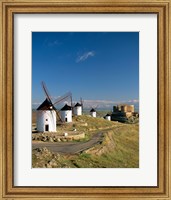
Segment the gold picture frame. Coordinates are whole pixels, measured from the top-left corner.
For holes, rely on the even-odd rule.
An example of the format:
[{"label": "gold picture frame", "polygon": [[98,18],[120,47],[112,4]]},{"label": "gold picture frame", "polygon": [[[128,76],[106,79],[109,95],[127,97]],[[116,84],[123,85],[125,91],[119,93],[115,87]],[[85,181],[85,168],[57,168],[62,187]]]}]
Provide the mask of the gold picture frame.
[{"label": "gold picture frame", "polygon": [[[171,49],[171,29],[171,11],[171,0],[122,0],[120,1],[110,0],[103,1],[91,0],[23,0],[1,0],[0,3],[1,15],[0,30],[1,34],[0,41],[0,50],[1,54],[0,59],[0,87],[1,85],[0,94],[0,165],[0,188],[0,199],[25,199],[29,200],[52,199],[121,199],[171,199],[171,144],[170,140],[171,132],[171,63],[170,57]],[[13,101],[13,77],[14,73],[13,68],[13,58],[14,54],[13,41],[13,20],[14,14],[18,14],[20,13],[98,13],[141,13],[145,14],[154,13],[158,15],[158,185],[154,187],[73,187],[16,187],[13,183],[13,163],[14,159],[13,146],[13,118],[14,114]]]}]

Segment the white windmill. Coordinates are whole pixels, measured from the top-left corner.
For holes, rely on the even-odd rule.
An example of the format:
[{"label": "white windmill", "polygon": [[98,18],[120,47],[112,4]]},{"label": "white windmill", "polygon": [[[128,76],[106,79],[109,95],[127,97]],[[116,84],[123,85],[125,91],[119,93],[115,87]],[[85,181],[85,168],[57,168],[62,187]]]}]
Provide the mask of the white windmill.
[{"label": "white windmill", "polygon": [[95,109],[93,107],[90,111],[90,115],[93,117],[96,117],[97,114]]},{"label": "white windmill", "polygon": [[67,123],[72,122],[72,107],[66,104],[65,105],[60,111],[61,117],[61,119],[62,121]]},{"label": "white windmill", "polygon": [[76,116],[81,115],[82,115],[82,104],[81,104],[77,102],[74,107],[73,109],[74,113],[74,115],[78,115]]},{"label": "white windmill", "polygon": [[55,109],[52,104],[48,99],[47,97],[46,99],[37,109],[37,131],[40,132],[56,132],[56,113]]},{"label": "white windmill", "polygon": [[57,110],[54,105],[56,105],[60,103],[69,98],[71,98],[72,94],[69,92],[57,99],[56,100],[53,104],[52,101],[52,100],[50,97],[47,89],[44,82],[42,82],[42,87],[45,93],[46,97],[45,101],[37,108],[37,127],[37,131],[40,132],[56,132],[56,128],[57,120],[56,114],[57,114],[60,121],[61,121],[61,119]]},{"label": "white windmill", "polygon": [[100,117],[101,115],[97,110],[98,105],[95,107],[91,107],[90,114],[91,116],[96,118],[97,116]]},{"label": "white windmill", "polygon": [[104,119],[109,120],[107,121],[111,121],[111,115],[110,114],[106,114],[104,117]]}]

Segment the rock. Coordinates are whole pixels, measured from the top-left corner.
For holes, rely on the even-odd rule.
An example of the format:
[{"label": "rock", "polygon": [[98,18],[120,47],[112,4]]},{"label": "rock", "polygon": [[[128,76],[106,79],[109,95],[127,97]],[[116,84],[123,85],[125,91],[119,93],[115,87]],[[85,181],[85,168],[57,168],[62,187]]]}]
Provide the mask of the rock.
[{"label": "rock", "polygon": [[55,160],[56,159],[52,159],[49,163],[48,161],[48,164],[53,167],[57,166],[57,164]]},{"label": "rock", "polygon": [[43,146],[42,151],[48,152],[49,151],[45,146],[44,148]]},{"label": "rock", "polygon": [[54,142],[53,138],[51,136],[49,139],[49,142]]},{"label": "rock", "polygon": [[84,126],[86,126],[84,127],[88,126],[88,123],[83,123],[79,125]]},{"label": "rock", "polygon": [[60,158],[60,154],[56,154],[53,156],[55,157],[53,158],[58,160]]},{"label": "rock", "polygon": [[42,137],[41,141],[46,141],[46,138],[44,137]]},{"label": "rock", "polygon": [[57,138],[53,138],[53,141],[56,142],[57,142]]},{"label": "rock", "polygon": [[68,136],[68,132],[67,134],[65,131],[64,136]]},{"label": "rock", "polygon": [[42,141],[44,137],[42,135],[41,137],[40,135],[39,140]]},{"label": "rock", "polygon": [[49,164],[45,164],[45,165],[47,168],[51,168],[53,167]]},{"label": "rock", "polygon": [[41,152],[43,150],[39,148],[34,149],[38,152]]}]

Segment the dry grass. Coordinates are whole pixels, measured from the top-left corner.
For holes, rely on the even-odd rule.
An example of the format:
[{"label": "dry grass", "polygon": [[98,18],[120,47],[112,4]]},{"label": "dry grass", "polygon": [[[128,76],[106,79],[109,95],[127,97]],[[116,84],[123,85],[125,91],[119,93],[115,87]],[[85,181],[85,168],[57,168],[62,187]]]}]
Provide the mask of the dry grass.
[{"label": "dry grass", "polygon": [[[106,130],[104,139],[102,143],[80,154],[74,155],[65,155],[55,154],[46,150],[37,149],[39,150],[33,150],[33,155],[32,159],[33,163],[33,167],[40,167],[71,168],[131,168],[135,168],[139,167],[139,124],[125,124],[117,122],[109,121],[105,120],[102,118],[94,118],[90,116],[86,115],[72,117],[74,118],[72,123],[57,125],[57,134],[69,131],[73,131],[75,128],[78,132],[82,132],[86,133],[86,140],[90,139],[93,133],[102,130]],[[32,122],[35,126],[36,118],[36,112],[32,112]]]},{"label": "dry grass", "polygon": [[127,125],[117,128],[115,128],[107,133],[103,142],[101,145],[98,145],[82,154],[77,158],[71,158],[75,160],[75,164],[81,168],[90,168],[88,167],[95,168],[138,168],[139,166],[139,129],[138,125]]},{"label": "dry grass", "polygon": [[[97,145],[89,150],[77,155],[62,155],[50,153],[47,155],[44,153],[39,153],[39,156],[36,156],[37,152],[35,150],[33,153],[33,167],[49,167],[64,168],[62,167],[71,168],[139,168],[139,128],[138,124],[135,125],[123,124],[122,125],[113,127],[110,131],[107,131],[103,140],[102,144]],[[50,163],[54,164],[51,167]]]}]

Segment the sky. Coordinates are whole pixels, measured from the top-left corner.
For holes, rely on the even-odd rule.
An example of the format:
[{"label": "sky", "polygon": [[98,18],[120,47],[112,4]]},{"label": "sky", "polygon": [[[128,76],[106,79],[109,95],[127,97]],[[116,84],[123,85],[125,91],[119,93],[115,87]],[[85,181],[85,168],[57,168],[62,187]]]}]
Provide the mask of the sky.
[{"label": "sky", "polygon": [[51,97],[55,99],[69,91],[72,92],[72,97],[74,102],[79,101],[81,96],[84,101],[85,106],[89,107],[93,106],[106,107],[110,107],[118,103],[126,103],[133,104],[139,102],[139,32],[32,32],[32,104],[34,108],[38,107],[45,99],[45,95],[42,88],[41,83],[43,81],[45,82]]}]

